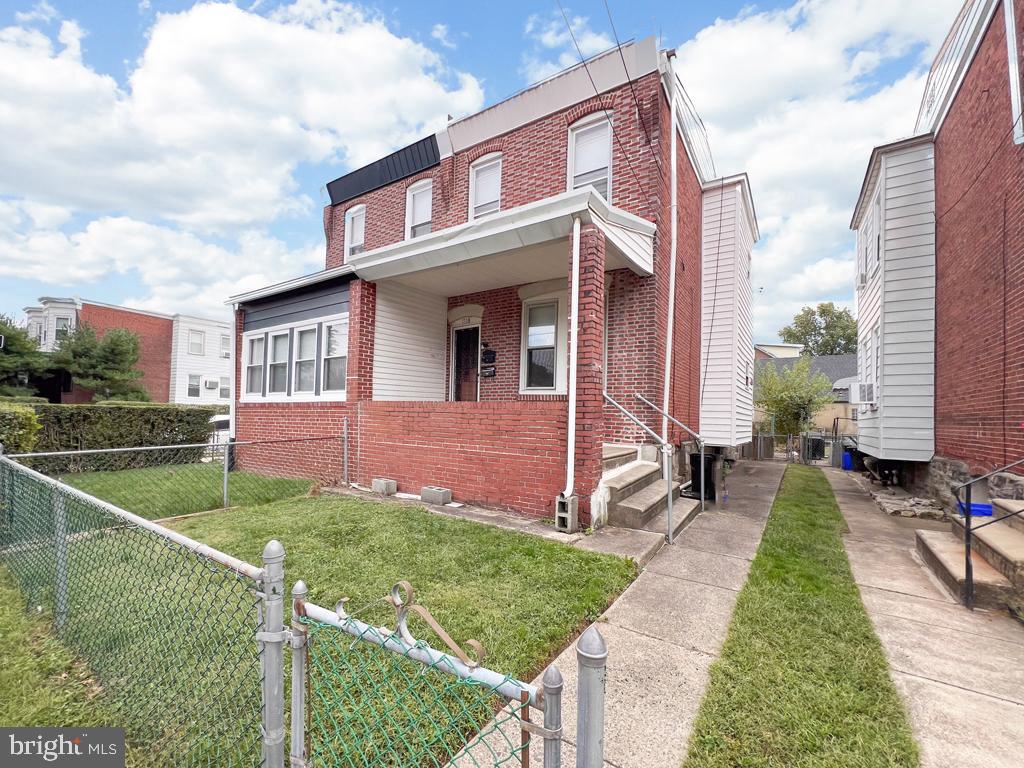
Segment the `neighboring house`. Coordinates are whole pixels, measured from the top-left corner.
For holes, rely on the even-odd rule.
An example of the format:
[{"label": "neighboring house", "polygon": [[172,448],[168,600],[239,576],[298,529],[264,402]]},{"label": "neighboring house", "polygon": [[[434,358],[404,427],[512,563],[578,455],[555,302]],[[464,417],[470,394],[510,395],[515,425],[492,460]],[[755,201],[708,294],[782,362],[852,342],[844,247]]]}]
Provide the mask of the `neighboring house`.
[{"label": "neighboring house", "polygon": [[[331,182],[324,217],[327,240],[326,270],[231,298],[236,311],[238,393],[236,429],[238,438],[338,435],[348,426],[350,478],[366,485],[375,477],[394,478],[403,492],[434,484],[452,489],[455,498],[541,515],[578,510],[580,522],[617,521],[604,481],[605,444],[637,446],[649,440],[645,432],[602,397],[605,390],[648,427],[679,445],[685,433],[634,398],[639,392],[694,429],[700,428],[702,260],[713,250],[742,274],[757,230],[746,176],[718,179],[696,158],[709,156],[695,115],[684,106],[670,51],[659,51],[652,37],[603,54]],[[717,244],[706,229],[708,199],[723,221],[735,222],[736,242]],[[749,283],[741,283],[716,312],[723,332],[750,321],[725,318],[734,301],[749,305]],[[341,455],[311,444],[307,461],[340,464]],[[638,462],[639,487],[653,482],[660,470],[654,462]],[[640,519],[656,511],[657,497],[638,511]],[[726,375],[730,393],[740,370]]]},{"label": "neighboring house", "polygon": [[803,345],[799,344],[777,343],[762,343],[754,345],[754,354],[756,360],[774,359],[785,359],[798,357],[803,352]]},{"label": "neighboring house", "polygon": [[[812,429],[830,433],[837,427],[839,434],[857,434],[857,408],[850,403],[850,386],[857,381],[858,366],[856,354],[810,356],[810,375],[823,374],[832,384],[833,402],[825,406],[815,414],[812,423]],[[756,366],[759,371],[767,366],[772,366],[780,373],[798,360],[799,356],[793,357],[771,358],[756,360]],[[770,415],[761,409],[755,408],[755,421],[762,425],[770,423]]]},{"label": "neighboring house", "polygon": [[1024,125],[1021,109],[1023,1],[968,0],[963,7],[930,70],[914,136],[878,147],[872,153],[850,227],[857,231],[857,287],[859,382],[852,390],[859,407],[860,450],[873,457],[900,462],[905,478],[921,480],[928,468],[947,487],[951,475],[981,474],[1024,456],[1024,377],[1017,375],[1024,341],[1024,304],[1019,300],[1024,279]]},{"label": "neighboring house", "polygon": [[[40,297],[38,306],[25,308],[27,332],[39,343],[41,351],[53,352],[62,337],[82,324],[88,324],[101,337],[110,330],[120,328],[132,331],[139,338],[139,359],[137,367],[143,374],[140,382],[154,402],[199,403],[231,403],[231,323],[178,314],[172,315],[146,311],[75,298]],[[74,382],[65,381],[59,389],[60,402],[90,402],[93,396],[92,392],[74,387]]]}]

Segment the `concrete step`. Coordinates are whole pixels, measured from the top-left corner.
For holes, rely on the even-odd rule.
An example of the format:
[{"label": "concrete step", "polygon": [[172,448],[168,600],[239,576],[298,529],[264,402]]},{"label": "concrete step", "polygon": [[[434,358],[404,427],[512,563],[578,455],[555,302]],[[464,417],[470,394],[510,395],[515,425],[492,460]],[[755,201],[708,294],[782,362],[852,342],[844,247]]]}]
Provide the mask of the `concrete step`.
[{"label": "concrete step", "polygon": [[[659,482],[649,484],[631,495],[609,506],[608,523],[620,527],[642,529],[650,519],[666,508],[667,504],[667,497],[665,484],[659,476]],[[672,485],[673,498],[677,498],[680,484],[675,480]]]},{"label": "concrete step", "polygon": [[661,467],[655,462],[641,461],[603,480],[604,485],[609,489],[609,508],[631,496],[646,487],[661,480]]},{"label": "concrete step", "polygon": [[1014,513],[1014,516],[1008,518],[1003,522],[1018,530],[1024,532],[1024,500],[1004,499],[992,499],[993,509],[994,516],[999,517],[1003,515]]},{"label": "concrete step", "polygon": [[635,460],[638,458],[638,449],[636,446],[604,444],[602,448],[602,456],[603,470],[607,472],[611,470]]},{"label": "concrete step", "polygon": [[[973,551],[978,553],[1013,584],[1024,589],[1024,531],[1010,526],[1008,520],[985,524],[994,518],[982,517],[972,517],[972,527]],[[964,531],[964,517],[954,516],[951,520],[952,534],[962,542]],[[996,510],[995,517],[1000,514]],[[984,526],[977,529],[978,524]]]},{"label": "concrete step", "polygon": [[[700,501],[679,496],[673,503],[673,537],[678,536],[686,526],[690,524],[700,513]],[[644,530],[667,535],[667,508],[664,508],[644,525]]]},{"label": "concrete step", "polygon": [[[931,571],[963,602],[965,597],[965,573],[964,550],[962,542],[950,533],[932,530],[917,530],[916,535],[917,551]],[[1009,581],[975,551],[972,559],[974,583],[975,606],[1003,611],[1013,596],[1013,589]]]}]

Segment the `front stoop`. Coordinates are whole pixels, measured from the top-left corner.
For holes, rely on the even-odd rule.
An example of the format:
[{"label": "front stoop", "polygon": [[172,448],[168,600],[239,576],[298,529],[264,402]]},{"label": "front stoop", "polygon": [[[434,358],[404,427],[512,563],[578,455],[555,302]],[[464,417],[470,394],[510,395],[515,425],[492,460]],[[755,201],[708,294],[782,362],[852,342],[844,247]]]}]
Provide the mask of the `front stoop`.
[{"label": "front stoop", "polygon": [[636,460],[639,458],[637,446],[610,444],[604,444],[602,448],[602,463],[604,473]]},{"label": "front stoop", "polygon": [[[962,539],[943,531],[917,530],[916,535],[916,545],[917,551],[925,563],[946,587],[950,589],[962,603],[965,598],[965,552]],[[978,607],[1004,611],[1012,598],[1013,588],[1009,580],[976,551],[972,558],[975,604]]]}]

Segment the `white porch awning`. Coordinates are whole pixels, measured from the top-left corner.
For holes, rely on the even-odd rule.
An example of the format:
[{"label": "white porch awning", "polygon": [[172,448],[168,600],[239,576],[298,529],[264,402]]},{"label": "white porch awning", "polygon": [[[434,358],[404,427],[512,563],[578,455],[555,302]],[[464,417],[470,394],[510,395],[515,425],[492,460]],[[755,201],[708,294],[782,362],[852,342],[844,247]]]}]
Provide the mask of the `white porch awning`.
[{"label": "white porch awning", "polygon": [[606,236],[606,270],[625,268],[644,276],[652,274],[655,224],[610,205],[592,187],[565,193],[416,238],[351,256],[347,262],[360,278],[372,281],[391,279],[414,288],[443,296],[452,296],[511,285],[530,283],[567,275],[570,256],[568,242],[574,217],[596,225]]}]

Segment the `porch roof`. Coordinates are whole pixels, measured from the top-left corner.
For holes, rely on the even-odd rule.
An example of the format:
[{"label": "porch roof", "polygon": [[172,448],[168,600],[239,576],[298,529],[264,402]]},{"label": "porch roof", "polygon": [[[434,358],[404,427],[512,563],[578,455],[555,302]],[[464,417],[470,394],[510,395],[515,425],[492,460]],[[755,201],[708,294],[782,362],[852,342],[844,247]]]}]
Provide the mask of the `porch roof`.
[{"label": "porch roof", "polygon": [[572,231],[572,219],[578,216],[583,222],[595,224],[606,236],[606,269],[627,268],[643,276],[652,274],[655,224],[610,205],[591,187],[564,193],[413,239],[378,248],[349,258],[349,264],[360,278],[375,281],[390,279],[432,293],[451,296],[508,285],[528,283],[567,275],[570,254],[564,243]]}]

